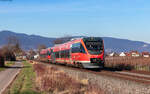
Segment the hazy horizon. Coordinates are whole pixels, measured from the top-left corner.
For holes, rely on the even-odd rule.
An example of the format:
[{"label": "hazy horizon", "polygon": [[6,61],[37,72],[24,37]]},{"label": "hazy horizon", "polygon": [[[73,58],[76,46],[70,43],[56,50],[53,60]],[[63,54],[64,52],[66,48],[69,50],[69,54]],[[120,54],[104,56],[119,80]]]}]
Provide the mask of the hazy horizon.
[{"label": "hazy horizon", "polygon": [[[72,35],[68,35],[64,36],[66,35],[57,37],[51,36],[53,37],[49,36],[45,36],[36,34],[32,34],[22,33],[16,32],[9,30],[0,30],[0,32],[4,32],[7,31],[19,34],[25,34],[30,36],[33,35],[47,38],[57,38],[69,36],[74,36]],[[124,38],[113,37],[107,36],[97,36],[100,37],[106,37],[118,39],[123,39],[127,40],[134,41],[144,42],[150,44],[150,43],[143,41],[139,40],[135,40]],[[95,37],[93,36],[86,36],[89,37]],[[79,35],[74,35],[77,36]]]}]

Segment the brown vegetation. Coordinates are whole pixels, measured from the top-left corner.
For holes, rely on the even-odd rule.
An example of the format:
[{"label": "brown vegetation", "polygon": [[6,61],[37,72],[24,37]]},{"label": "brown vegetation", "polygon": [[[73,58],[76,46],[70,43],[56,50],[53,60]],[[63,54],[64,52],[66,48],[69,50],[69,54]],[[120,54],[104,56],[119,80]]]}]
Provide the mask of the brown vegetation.
[{"label": "brown vegetation", "polygon": [[97,87],[97,85],[84,84],[77,80],[71,77],[65,73],[61,71],[54,67],[49,67],[42,64],[34,64],[34,69],[36,73],[36,82],[37,90],[43,91],[44,93],[44,91],[54,94],[104,94],[104,92],[100,89]]},{"label": "brown vegetation", "polygon": [[5,60],[10,61],[15,61],[16,60],[16,56],[23,52],[20,46],[19,39],[17,37],[13,36],[10,36],[6,38],[7,42],[7,45],[6,45],[1,48],[0,49],[0,67],[3,67],[4,65],[4,61],[7,61]]},{"label": "brown vegetation", "polygon": [[11,50],[7,47],[9,46],[5,46],[1,49],[1,53],[5,60],[10,61],[15,61],[16,59],[15,53]]},{"label": "brown vegetation", "polygon": [[138,57],[106,57],[105,62],[106,60],[105,66],[108,67],[120,69],[125,70],[130,70],[138,68],[137,67],[141,68],[144,67],[148,67],[148,70],[150,70],[150,58]]},{"label": "brown vegetation", "polygon": [[32,49],[30,49],[28,53],[27,58],[29,60],[33,60],[34,59],[34,55],[36,55],[36,52]]},{"label": "brown vegetation", "polygon": [[46,45],[42,44],[40,44],[40,46],[39,44],[37,48],[38,52],[39,54],[42,49],[46,49],[47,48]]}]

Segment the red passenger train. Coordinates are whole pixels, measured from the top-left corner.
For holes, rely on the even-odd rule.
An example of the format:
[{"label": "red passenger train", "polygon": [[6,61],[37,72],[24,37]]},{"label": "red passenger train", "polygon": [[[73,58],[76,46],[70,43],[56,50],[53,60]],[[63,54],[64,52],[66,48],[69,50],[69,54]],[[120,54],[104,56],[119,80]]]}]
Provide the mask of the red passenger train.
[{"label": "red passenger train", "polygon": [[72,40],[67,42],[63,44],[55,45],[54,47],[45,49],[46,50],[42,50],[41,53],[44,53],[44,51],[46,55],[40,54],[40,56],[46,57],[48,61],[52,63],[59,63],[69,65],[85,68],[103,68],[104,66],[104,60],[105,62],[104,53],[104,44],[102,38],[98,37],[87,37],[83,38],[73,39]]}]

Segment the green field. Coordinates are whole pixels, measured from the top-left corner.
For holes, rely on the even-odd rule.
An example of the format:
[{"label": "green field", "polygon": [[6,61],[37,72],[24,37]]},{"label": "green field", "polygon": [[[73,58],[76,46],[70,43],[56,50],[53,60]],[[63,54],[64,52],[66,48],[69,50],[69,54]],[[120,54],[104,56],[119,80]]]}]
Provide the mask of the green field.
[{"label": "green field", "polygon": [[0,72],[1,71],[5,70],[5,68],[0,68]]}]

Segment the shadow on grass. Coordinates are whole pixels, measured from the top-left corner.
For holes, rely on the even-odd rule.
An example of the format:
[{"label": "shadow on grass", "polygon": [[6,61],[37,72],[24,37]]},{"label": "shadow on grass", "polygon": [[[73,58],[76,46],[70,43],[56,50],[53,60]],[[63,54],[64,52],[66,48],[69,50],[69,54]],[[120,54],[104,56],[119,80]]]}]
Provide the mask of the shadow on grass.
[{"label": "shadow on grass", "polygon": [[9,69],[13,69],[26,68],[30,68],[32,66],[26,66],[20,67],[22,66],[18,67],[20,66],[6,66],[3,68]]},{"label": "shadow on grass", "polygon": [[98,69],[100,68],[96,69],[88,69],[86,70],[96,71],[94,72],[99,72],[103,70],[106,71],[112,71],[110,72],[121,71],[126,70],[130,71],[134,69],[134,66],[122,64],[120,64],[113,67],[106,67],[102,68]]},{"label": "shadow on grass", "polygon": [[115,71],[113,72],[117,71],[121,71],[126,70],[130,71],[134,69],[134,66],[122,64],[119,64],[113,67],[105,67],[104,70],[109,71],[113,71],[111,72]]},{"label": "shadow on grass", "polygon": [[40,94],[40,93],[35,91],[29,90],[25,90],[27,91],[23,91],[19,94]]}]

